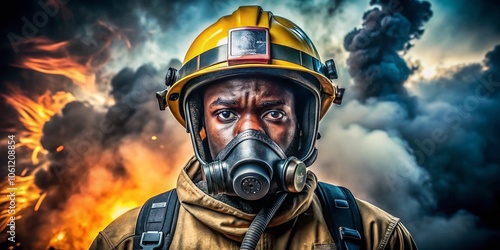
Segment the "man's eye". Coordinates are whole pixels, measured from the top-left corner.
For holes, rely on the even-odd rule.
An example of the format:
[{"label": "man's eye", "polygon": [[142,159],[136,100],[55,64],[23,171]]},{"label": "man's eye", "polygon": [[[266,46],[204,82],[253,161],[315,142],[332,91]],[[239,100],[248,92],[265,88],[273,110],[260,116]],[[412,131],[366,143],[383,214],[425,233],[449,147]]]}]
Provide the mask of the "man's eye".
[{"label": "man's eye", "polygon": [[273,110],[268,112],[264,115],[264,118],[275,121],[282,120],[285,118],[286,114],[284,112],[280,111]]},{"label": "man's eye", "polygon": [[233,112],[224,110],[217,113],[217,116],[219,120],[224,121],[228,121],[232,120],[236,118],[236,116]]}]

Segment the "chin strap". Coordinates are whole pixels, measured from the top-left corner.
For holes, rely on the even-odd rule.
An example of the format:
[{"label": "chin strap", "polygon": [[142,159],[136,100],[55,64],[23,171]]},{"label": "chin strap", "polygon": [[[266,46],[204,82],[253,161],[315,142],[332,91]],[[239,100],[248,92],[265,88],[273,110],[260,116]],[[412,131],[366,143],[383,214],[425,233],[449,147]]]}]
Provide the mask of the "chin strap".
[{"label": "chin strap", "polygon": [[310,156],[303,161],[305,165],[309,167],[310,166],[316,161],[318,155],[318,151],[315,147],[314,149]]}]

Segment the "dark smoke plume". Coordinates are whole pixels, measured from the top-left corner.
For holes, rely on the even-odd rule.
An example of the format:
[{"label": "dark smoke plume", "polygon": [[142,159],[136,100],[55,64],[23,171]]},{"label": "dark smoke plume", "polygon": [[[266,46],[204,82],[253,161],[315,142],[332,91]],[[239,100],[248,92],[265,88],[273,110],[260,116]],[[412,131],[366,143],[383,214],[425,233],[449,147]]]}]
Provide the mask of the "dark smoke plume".
[{"label": "dark smoke plume", "polygon": [[[334,141],[355,143],[343,143],[342,148],[327,144],[327,148],[337,148],[340,152],[334,152],[335,165],[348,166],[336,168],[333,174],[336,181],[349,183],[369,200],[401,217],[422,249],[490,249],[500,234],[500,218],[495,211],[500,210],[500,189],[495,184],[500,177],[500,159],[496,152],[500,146],[498,128],[500,121],[497,116],[500,105],[500,68],[499,64],[500,46],[487,53],[483,65],[477,64],[461,65],[450,69],[434,79],[417,82],[411,90],[404,87],[412,70],[398,53],[405,52],[412,47],[411,41],[423,36],[423,25],[432,15],[429,3],[424,1],[371,1],[382,8],[375,8],[365,13],[363,28],[354,30],[345,37],[345,47],[350,53],[348,61],[349,72],[354,79],[354,85],[358,99],[346,103],[335,115],[328,128]],[[377,150],[375,145],[384,145],[383,151]],[[355,173],[360,176],[350,176],[348,172]],[[367,178],[372,180],[362,184]],[[407,100],[413,100],[409,106]],[[360,157],[360,151],[366,155]]]},{"label": "dark smoke plume", "polygon": [[[76,101],[67,104],[60,115],[55,115],[45,125],[42,146],[49,151],[49,167],[38,171],[35,177],[35,183],[47,195],[40,210],[30,215],[25,221],[26,227],[36,229],[34,234],[20,234],[25,247],[40,248],[47,245],[51,235],[42,233],[56,221],[66,221],[64,210],[69,208],[76,197],[89,195],[89,189],[101,198],[95,197],[98,201],[116,193],[110,192],[110,182],[118,186],[123,185],[143,185],[148,182],[137,182],[134,176],[138,175],[138,171],[143,171],[148,174],[157,174],[166,177],[179,166],[169,166],[168,162],[176,162],[187,157],[181,154],[164,154],[160,153],[177,151],[187,141],[176,132],[173,121],[166,119],[165,114],[158,111],[157,104],[153,97],[155,92],[163,87],[159,72],[150,65],[145,65],[134,71],[126,67],[111,80],[111,95],[116,103],[105,110],[100,110],[86,102]],[[135,153],[158,154],[160,162],[153,159],[135,159],[147,165],[130,164],[131,150]],[[141,192],[148,193],[148,189],[160,188],[156,186],[142,189]],[[72,232],[75,240],[82,236],[77,233]],[[158,141],[151,141],[151,135],[158,137]],[[164,183],[164,190],[173,183]],[[64,146],[63,150],[56,150],[60,145]],[[101,175],[109,175],[109,179]],[[109,183],[99,183],[104,181]]]},{"label": "dark smoke plume", "polygon": [[363,28],[353,30],[345,37],[344,44],[345,49],[350,52],[348,60],[349,72],[353,78],[355,86],[362,100],[374,96],[407,96],[407,92],[403,84],[408,78],[412,71],[398,53],[411,48],[410,40],[420,38],[424,31],[422,27],[432,16],[431,5],[426,1],[371,1],[371,5],[380,5],[363,14]]},{"label": "dark smoke plume", "polygon": [[[500,124],[497,114],[500,106],[500,70],[497,58],[500,52],[499,45],[485,55],[485,70],[479,64],[463,66],[451,70],[443,76],[418,85],[416,91],[419,95],[419,116],[402,124],[401,129],[402,136],[408,141],[417,162],[422,167],[428,172],[436,203],[430,214],[440,216],[427,221],[430,226],[421,223],[420,227],[430,227],[443,222],[443,217],[450,222],[449,229],[455,231],[454,235],[435,234],[420,238],[426,247],[436,249],[449,249],[458,248],[465,249],[490,248],[495,240],[500,234],[500,218],[497,214],[499,207],[500,188],[495,184],[500,176],[500,158],[496,150],[500,147],[500,134],[497,128]],[[456,245],[445,246],[444,239],[452,240]],[[471,230],[476,233],[468,235]]]}]

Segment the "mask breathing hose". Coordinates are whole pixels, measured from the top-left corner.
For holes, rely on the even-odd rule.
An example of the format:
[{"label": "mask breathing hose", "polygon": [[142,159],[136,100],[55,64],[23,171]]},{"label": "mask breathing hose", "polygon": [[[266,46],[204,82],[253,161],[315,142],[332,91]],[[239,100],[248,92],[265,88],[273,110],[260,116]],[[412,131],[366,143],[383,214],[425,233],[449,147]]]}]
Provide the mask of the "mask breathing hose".
[{"label": "mask breathing hose", "polygon": [[248,230],[243,239],[240,249],[243,250],[253,250],[255,249],[260,238],[265,229],[272,218],[287,196],[287,192],[279,193],[275,201],[269,206],[267,205],[261,209],[254,219],[250,225]]}]

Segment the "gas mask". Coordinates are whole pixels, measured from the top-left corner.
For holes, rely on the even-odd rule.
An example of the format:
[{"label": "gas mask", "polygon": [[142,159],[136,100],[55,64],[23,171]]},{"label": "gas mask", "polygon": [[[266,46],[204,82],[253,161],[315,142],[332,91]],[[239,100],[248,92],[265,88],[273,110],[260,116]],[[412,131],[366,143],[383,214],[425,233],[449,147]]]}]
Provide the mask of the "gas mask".
[{"label": "gas mask", "polygon": [[[295,193],[301,192],[305,184],[307,169],[316,160],[317,152],[315,148],[315,142],[317,138],[320,106],[320,97],[317,82],[306,75],[275,69],[268,72],[264,69],[243,68],[233,70],[229,76],[223,71],[198,77],[187,84],[181,96],[182,112],[185,118],[187,131],[190,135],[196,157],[201,164],[207,182],[208,192],[212,194],[223,194],[236,195],[247,200],[257,200],[268,194],[272,194],[281,191]],[[202,96],[203,92],[203,87],[217,79],[231,77],[232,73],[236,76],[243,75],[251,75],[257,70],[262,77],[276,77],[275,74],[281,75],[279,79],[286,76],[291,88],[295,88],[296,93],[300,93],[300,108],[296,109],[301,136],[297,139],[297,150],[292,155],[288,155],[273,141],[265,134],[255,130],[243,131],[230,141],[222,151],[212,158],[204,128],[203,116],[204,112]]]},{"label": "gas mask", "polygon": [[206,177],[208,192],[212,194],[224,193],[229,194],[235,194],[244,199],[249,200],[256,200],[260,199],[269,193],[275,193],[279,191],[292,192],[294,193],[301,192],[305,185],[307,172],[306,165],[295,157],[287,157],[281,148],[265,134],[255,130],[246,130],[239,134],[227,144],[225,148],[220,152],[214,161],[203,164],[203,170]]}]

